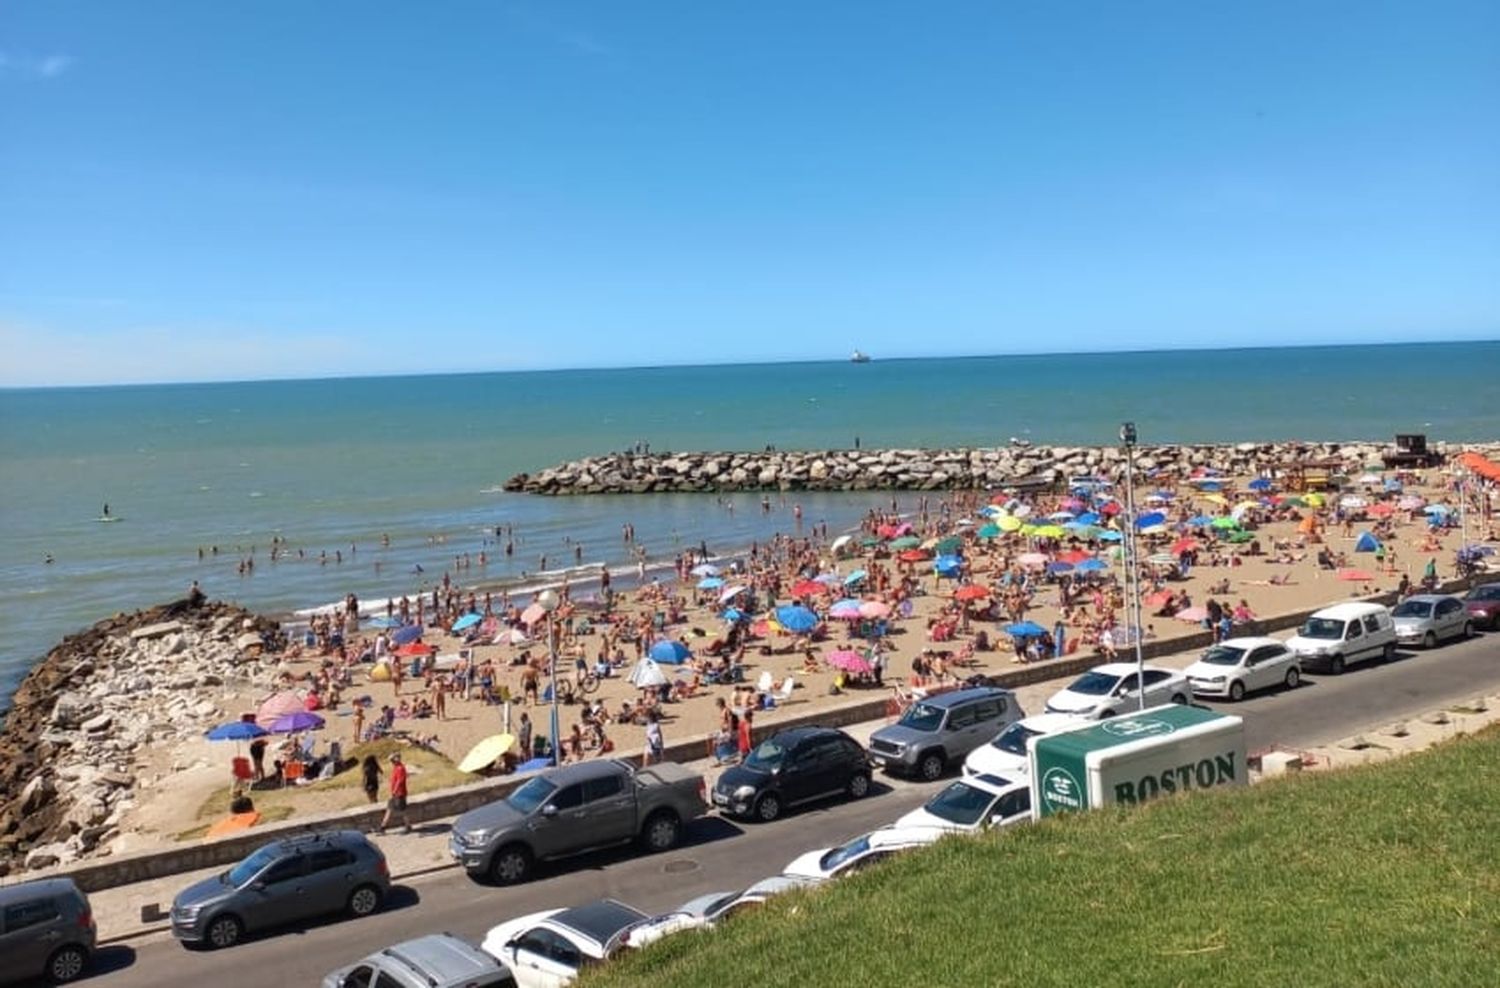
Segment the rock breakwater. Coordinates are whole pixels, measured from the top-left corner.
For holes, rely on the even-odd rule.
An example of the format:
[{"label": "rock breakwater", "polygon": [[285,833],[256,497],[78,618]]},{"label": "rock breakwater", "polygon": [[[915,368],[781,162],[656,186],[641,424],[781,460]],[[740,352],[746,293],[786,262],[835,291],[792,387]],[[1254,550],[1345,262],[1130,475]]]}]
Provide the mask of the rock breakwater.
[{"label": "rock breakwater", "polygon": [[270,689],[274,672],[255,661],[263,650],[279,651],[285,643],[278,624],[230,604],[182,601],[98,622],[86,631],[65,638],[21,683],[0,736],[0,876],[106,854],[121,820],[137,797],[137,757],[144,748],[200,736],[205,727],[229,715],[221,707],[231,693]]},{"label": "rock breakwater", "polygon": [[[1120,447],[1044,446],[1014,441],[1009,446],[982,448],[660,453],[648,454],[616,453],[582,459],[510,478],[503,487],[508,491],[550,495],[689,492],[912,490],[970,490],[1018,485],[1055,486],[1076,475],[1099,475],[1115,481],[1124,475],[1125,453]],[[1185,474],[1200,467],[1238,475],[1273,473],[1285,463],[1337,459],[1350,471],[1361,471],[1389,448],[1380,442],[1342,441],[1137,446],[1134,467],[1142,478],[1157,472]],[[1456,453],[1460,447],[1435,442],[1433,448],[1443,454]]]}]

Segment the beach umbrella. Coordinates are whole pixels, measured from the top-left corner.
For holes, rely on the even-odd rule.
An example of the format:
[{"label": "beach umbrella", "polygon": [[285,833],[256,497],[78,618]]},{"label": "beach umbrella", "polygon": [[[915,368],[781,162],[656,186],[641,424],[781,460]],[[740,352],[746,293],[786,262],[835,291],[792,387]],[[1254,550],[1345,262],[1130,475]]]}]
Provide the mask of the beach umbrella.
[{"label": "beach umbrella", "polygon": [[1422,507],[1425,503],[1424,499],[1416,495],[1408,495],[1401,496],[1396,505],[1400,510],[1409,511],[1415,510]]},{"label": "beach umbrella", "polygon": [[1033,508],[1028,504],[1017,502],[1008,502],[1010,513],[1016,517],[1022,519],[1029,517],[1033,512]]},{"label": "beach umbrella", "polygon": [[854,571],[844,578],[843,583],[845,587],[854,586],[865,581],[868,575],[864,569],[859,569]]},{"label": "beach umbrella", "polygon": [[417,625],[406,625],[399,628],[391,635],[391,641],[398,645],[404,645],[415,641],[421,638],[424,629]]},{"label": "beach umbrella", "polygon": [[483,619],[482,615],[474,612],[469,612],[459,617],[451,627],[451,631],[456,634],[464,631],[480,623]]},{"label": "beach umbrella", "polygon": [[1092,512],[1086,512],[1079,515],[1074,519],[1074,523],[1080,525],[1096,525],[1100,523],[1101,517],[1098,513]]},{"label": "beach umbrella", "polygon": [[1108,565],[1105,561],[1095,558],[1090,558],[1077,564],[1076,570],[1080,572],[1093,572],[1102,571],[1108,569]]},{"label": "beach umbrella", "polygon": [[435,653],[438,649],[434,646],[418,642],[414,642],[401,646],[393,651],[396,656],[409,658],[413,657],[422,656]]},{"label": "beach umbrella", "polygon": [[790,588],[790,595],[795,598],[818,595],[827,592],[827,586],[814,580],[806,579],[797,582]]},{"label": "beach umbrella", "polygon": [[1381,483],[1383,479],[1381,475],[1373,472],[1367,472],[1362,474],[1357,478],[1356,482],[1360,484],[1367,484],[1372,485]]},{"label": "beach umbrella", "polygon": [[1304,505],[1311,507],[1321,507],[1326,503],[1326,498],[1324,494],[1317,492],[1311,492],[1300,496],[1301,500]]},{"label": "beach umbrella", "polygon": [[859,543],[861,547],[868,548],[872,548],[880,545],[882,541],[879,537],[871,536],[866,536],[861,538]]},{"label": "beach umbrella", "polygon": [[1179,554],[1197,549],[1200,546],[1196,539],[1185,537],[1177,540],[1170,548],[1170,552],[1174,554]]},{"label": "beach umbrella", "polygon": [[521,621],[528,626],[532,625],[542,620],[548,613],[546,609],[539,603],[532,603],[521,612]]},{"label": "beach umbrella", "polygon": [[1114,542],[1118,542],[1123,540],[1123,536],[1120,532],[1112,530],[1106,530],[1098,533],[1098,538],[1103,541]]},{"label": "beach umbrella", "polygon": [[813,578],[815,581],[829,586],[838,586],[842,584],[842,577],[839,573],[828,572],[822,573]]},{"label": "beach umbrella", "polygon": [[1053,574],[1061,574],[1071,572],[1074,568],[1073,564],[1060,561],[1055,561],[1046,565],[1046,572]]},{"label": "beach umbrella", "polygon": [[851,599],[846,599],[837,602],[829,609],[829,616],[840,620],[855,620],[861,618],[860,601]]},{"label": "beach umbrella", "polygon": [[918,562],[927,560],[930,556],[927,550],[919,549],[909,549],[900,553],[897,558],[902,561],[907,562]]},{"label": "beach umbrella", "polygon": [[1002,530],[998,524],[992,522],[986,524],[978,529],[976,533],[976,538],[987,540],[999,537],[1002,533]]},{"label": "beach umbrella", "polygon": [[1002,531],[1007,533],[1019,531],[1024,526],[1024,521],[1014,516],[1006,515],[999,518],[996,523]]},{"label": "beach umbrella", "polygon": [[1199,514],[1189,519],[1188,524],[1194,527],[1201,527],[1211,525],[1214,520],[1213,516]]},{"label": "beach umbrella", "polygon": [[1159,608],[1168,602],[1173,595],[1172,591],[1162,590],[1150,594],[1144,597],[1142,601],[1143,605],[1153,608]]},{"label": "beach umbrella", "polygon": [[1288,506],[1297,507],[1304,507],[1309,505],[1304,496],[1299,495],[1287,495],[1281,499],[1281,503]]},{"label": "beach umbrella", "polygon": [[370,627],[380,629],[388,629],[398,627],[401,625],[400,619],[393,616],[388,616],[382,615],[370,619],[367,623]]},{"label": "beach umbrella", "polygon": [[648,657],[643,657],[633,667],[628,677],[628,681],[634,686],[641,689],[664,686],[670,681],[657,662]]},{"label": "beach umbrella", "polygon": [[1034,529],[1032,534],[1038,537],[1059,539],[1065,537],[1066,533],[1062,527],[1054,524],[1039,526]]},{"label": "beach umbrella", "polygon": [[1450,514],[1451,510],[1446,504],[1429,504],[1423,509],[1426,514],[1434,516],[1446,516]]},{"label": "beach umbrella", "polygon": [[493,764],[513,748],[516,743],[516,738],[508,732],[489,736],[476,743],[458,764],[458,770],[467,773],[478,773]]},{"label": "beach umbrella", "polygon": [[1193,606],[1177,612],[1174,616],[1178,619],[1189,622],[1200,622],[1206,619],[1208,615],[1206,607],[1200,606]]},{"label": "beach umbrella", "polygon": [[1056,559],[1059,561],[1070,563],[1075,565],[1091,557],[1088,552],[1078,549],[1073,549],[1057,554]]},{"label": "beach umbrella", "polygon": [[933,547],[934,552],[939,556],[948,555],[955,555],[960,552],[963,544],[961,538],[954,536],[950,536],[937,541]]},{"label": "beach umbrella", "polygon": [[735,585],[725,589],[719,594],[719,603],[725,603],[743,593],[748,589],[745,585]]},{"label": "beach umbrella", "polygon": [[697,584],[697,588],[703,590],[712,590],[721,588],[726,584],[724,580],[716,576],[702,577]]},{"label": "beach umbrella", "polygon": [[1166,521],[1166,515],[1160,512],[1152,512],[1139,516],[1135,522],[1137,529],[1143,529],[1162,524]]},{"label": "beach umbrella", "polygon": [[1395,506],[1387,502],[1380,502],[1373,505],[1369,508],[1367,513],[1374,517],[1381,518],[1388,517],[1396,511]]},{"label": "beach umbrella", "polygon": [[1339,503],[1341,507],[1352,509],[1359,509],[1364,508],[1368,505],[1368,501],[1364,498],[1356,495],[1345,495],[1340,499]]},{"label": "beach umbrella", "polygon": [[891,539],[903,536],[911,532],[912,528],[910,523],[904,523],[882,525],[877,528],[877,534],[886,539]]},{"label": "beach umbrella", "polygon": [[880,601],[864,601],[859,606],[860,617],[875,620],[886,617],[890,612],[890,605]]},{"label": "beach umbrella", "polygon": [[1070,521],[1075,518],[1075,512],[1066,510],[1061,510],[1047,515],[1048,520],[1060,522]]},{"label": "beach umbrella", "polygon": [[1145,528],[1140,530],[1140,534],[1145,535],[1160,535],[1168,533],[1165,525],[1157,524]]},{"label": "beach umbrella", "polygon": [[264,736],[269,733],[266,729],[255,723],[243,721],[233,721],[218,725],[207,732],[206,739],[214,741],[225,740],[242,741]]},{"label": "beach umbrella", "polygon": [[915,548],[921,545],[921,540],[915,536],[911,535],[904,535],[891,541],[890,546],[893,550],[902,550]]},{"label": "beach umbrella", "polygon": [[1377,579],[1371,572],[1353,568],[1345,568],[1337,571],[1337,579],[1352,582],[1369,582]]},{"label": "beach umbrella", "polygon": [[1045,566],[1048,561],[1048,557],[1045,554],[1032,552],[1033,553],[1023,553],[1017,557],[1017,562],[1024,567],[1033,568],[1040,568]]},{"label": "beach umbrella", "polygon": [[1240,522],[1231,516],[1221,516],[1215,518],[1212,523],[1213,528],[1222,530],[1225,529],[1240,528]]},{"label": "beach umbrella", "polygon": [[815,628],[818,622],[816,614],[807,608],[796,605],[789,605],[776,608],[774,613],[777,621],[782,627],[794,633],[799,634],[808,632]]},{"label": "beach umbrella", "polygon": [[701,563],[690,570],[692,575],[701,577],[710,576],[708,577],[721,575],[718,567],[712,564],[706,563]]},{"label": "beach umbrella", "polygon": [[659,663],[675,665],[682,664],[691,654],[689,648],[681,642],[673,639],[660,639],[652,645],[648,651],[649,657]]},{"label": "beach umbrella", "polygon": [[1008,634],[1017,637],[1029,637],[1038,636],[1044,633],[1045,629],[1032,621],[1023,621],[1007,625],[1003,630]]},{"label": "beach umbrella", "polygon": [[325,723],[324,718],[317,714],[304,709],[280,715],[269,727],[270,733],[287,734],[322,729]]},{"label": "beach umbrella", "polygon": [[1241,544],[1255,540],[1255,533],[1241,530],[1232,532],[1226,540],[1232,544]]},{"label": "beach umbrella", "polygon": [[271,696],[258,707],[255,720],[260,727],[269,730],[276,720],[284,715],[305,710],[304,696],[294,691],[284,691]]},{"label": "beach umbrella", "polygon": [[1147,557],[1146,562],[1149,564],[1163,566],[1177,566],[1179,562],[1176,556],[1170,553],[1156,553]]},{"label": "beach umbrella", "polygon": [[940,555],[934,561],[934,571],[941,576],[951,576],[957,574],[962,566],[962,561],[959,557],[950,555]]},{"label": "beach umbrella", "polygon": [[1228,499],[1222,495],[1215,493],[1199,495],[1204,500],[1217,504],[1225,506],[1229,504]]},{"label": "beach umbrella", "polygon": [[735,623],[741,620],[744,616],[744,612],[737,608],[732,607],[727,609],[721,614],[721,618],[726,621],[731,623]]},{"label": "beach umbrella", "polygon": [[1060,509],[1066,511],[1075,513],[1081,511],[1085,508],[1085,502],[1080,498],[1076,496],[1070,496],[1060,501]]},{"label": "beach umbrella", "polygon": [[865,674],[871,671],[872,667],[868,660],[856,652],[848,650],[839,650],[831,653],[825,659],[831,667],[858,674]]},{"label": "beach umbrella", "polygon": [[1273,485],[1269,478],[1262,477],[1258,477],[1251,480],[1247,485],[1250,490],[1263,491],[1270,490]]}]

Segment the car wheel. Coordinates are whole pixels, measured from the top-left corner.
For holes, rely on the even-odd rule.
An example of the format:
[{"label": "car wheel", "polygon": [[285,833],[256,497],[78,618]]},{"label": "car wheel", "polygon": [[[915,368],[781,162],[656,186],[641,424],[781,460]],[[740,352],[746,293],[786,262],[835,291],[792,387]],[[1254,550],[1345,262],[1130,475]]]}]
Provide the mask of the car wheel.
[{"label": "car wheel", "polygon": [[931,752],[922,756],[918,766],[919,775],[925,781],[931,782],[940,778],[946,767],[944,756],[939,752]]},{"label": "car wheel", "polygon": [[531,869],[532,861],[530,852],[522,845],[511,845],[498,850],[491,862],[490,876],[497,884],[506,885],[518,884],[527,878]]},{"label": "car wheel", "polygon": [[754,810],[756,817],[763,822],[771,822],[777,819],[781,812],[781,805],[779,797],[774,793],[765,793],[755,802]]},{"label": "car wheel", "polygon": [[1112,718],[1116,716],[1116,712],[1111,709],[1107,709],[1099,714],[1098,719],[1103,720]]},{"label": "car wheel", "polygon": [[1171,703],[1180,705],[1184,705],[1188,703],[1188,699],[1186,695],[1181,693],[1178,693],[1171,696]]},{"label": "car wheel", "polygon": [[214,918],[210,923],[206,931],[207,941],[214,949],[224,949],[236,945],[240,940],[243,934],[243,924],[235,915],[226,914]]},{"label": "car wheel", "polygon": [[1463,640],[1467,640],[1473,637],[1474,631],[1474,627],[1472,621],[1466,621],[1462,630],[1461,637]]},{"label": "car wheel", "polygon": [[54,952],[48,960],[46,974],[49,981],[55,984],[61,984],[76,980],[83,972],[88,960],[88,954],[82,947],[75,945],[67,945]]},{"label": "car wheel", "polygon": [[1424,649],[1431,649],[1436,647],[1438,643],[1437,637],[1433,631],[1429,631],[1424,636],[1422,645]]},{"label": "car wheel", "polygon": [[1387,643],[1384,647],[1382,654],[1382,662],[1389,662],[1393,660],[1395,656],[1395,645],[1392,643]]},{"label": "car wheel", "polygon": [[647,821],[642,832],[643,843],[649,852],[656,853],[664,852],[676,846],[679,841],[681,833],[681,822],[676,814],[670,811],[664,810],[654,813]]},{"label": "car wheel", "polygon": [[870,786],[870,776],[861,772],[851,777],[848,787],[849,796],[853,799],[860,799],[868,794]]},{"label": "car wheel", "polygon": [[1336,655],[1331,658],[1329,665],[1330,672],[1335,675],[1341,675],[1345,670],[1345,663],[1344,658],[1340,655]]},{"label": "car wheel", "polygon": [[1300,672],[1296,667],[1288,668],[1285,678],[1285,685],[1287,689],[1296,689],[1300,682]]},{"label": "car wheel", "polygon": [[1243,700],[1245,693],[1245,687],[1242,681],[1237,680],[1231,683],[1229,690],[1229,698],[1233,701],[1238,702]]},{"label": "car wheel", "polygon": [[377,911],[381,903],[381,893],[375,886],[366,884],[357,887],[350,893],[347,904],[347,911],[354,917],[366,917]]}]

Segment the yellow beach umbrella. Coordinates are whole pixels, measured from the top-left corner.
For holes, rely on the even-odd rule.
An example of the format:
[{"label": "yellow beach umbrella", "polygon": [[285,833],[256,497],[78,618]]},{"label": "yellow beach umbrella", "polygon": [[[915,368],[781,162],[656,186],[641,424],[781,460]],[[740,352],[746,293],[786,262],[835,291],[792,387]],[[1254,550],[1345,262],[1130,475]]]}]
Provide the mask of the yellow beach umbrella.
[{"label": "yellow beach umbrella", "polygon": [[1301,495],[1303,501],[1307,506],[1316,507],[1322,507],[1325,503],[1326,499],[1323,494],[1316,492]]},{"label": "yellow beach umbrella", "polygon": [[995,520],[1002,532],[1015,532],[1023,528],[1024,524],[1022,520],[1011,515],[1005,515]]},{"label": "yellow beach umbrella", "polygon": [[515,746],[516,738],[507,732],[487,737],[475,744],[458,765],[459,772],[476,773],[491,765]]},{"label": "yellow beach umbrella", "polygon": [[1050,538],[1062,538],[1066,534],[1060,526],[1048,524],[1036,527],[1033,531],[1033,534],[1039,537]]},{"label": "yellow beach umbrella", "polygon": [[1203,499],[1216,504],[1228,506],[1229,502],[1223,495],[1214,493],[1200,495]]}]

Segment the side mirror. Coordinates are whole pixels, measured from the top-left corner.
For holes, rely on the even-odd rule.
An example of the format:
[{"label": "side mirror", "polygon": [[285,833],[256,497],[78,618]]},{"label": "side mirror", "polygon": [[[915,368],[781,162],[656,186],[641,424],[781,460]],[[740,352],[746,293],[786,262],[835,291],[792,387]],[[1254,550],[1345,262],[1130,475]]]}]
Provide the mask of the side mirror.
[{"label": "side mirror", "polygon": [[544,805],[541,811],[541,815],[548,818],[555,817],[558,813],[558,809],[556,805],[551,803]]},{"label": "side mirror", "polygon": [[988,824],[991,826],[998,826],[1002,824],[1004,819],[1003,815],[996,813],[989,818]]},{"label": "side mirror", "polygon": [[263,892],[266,890],[267,886],[266,882],[262,880],[254,880],[249,885],[250,890],[258,892]]}]

